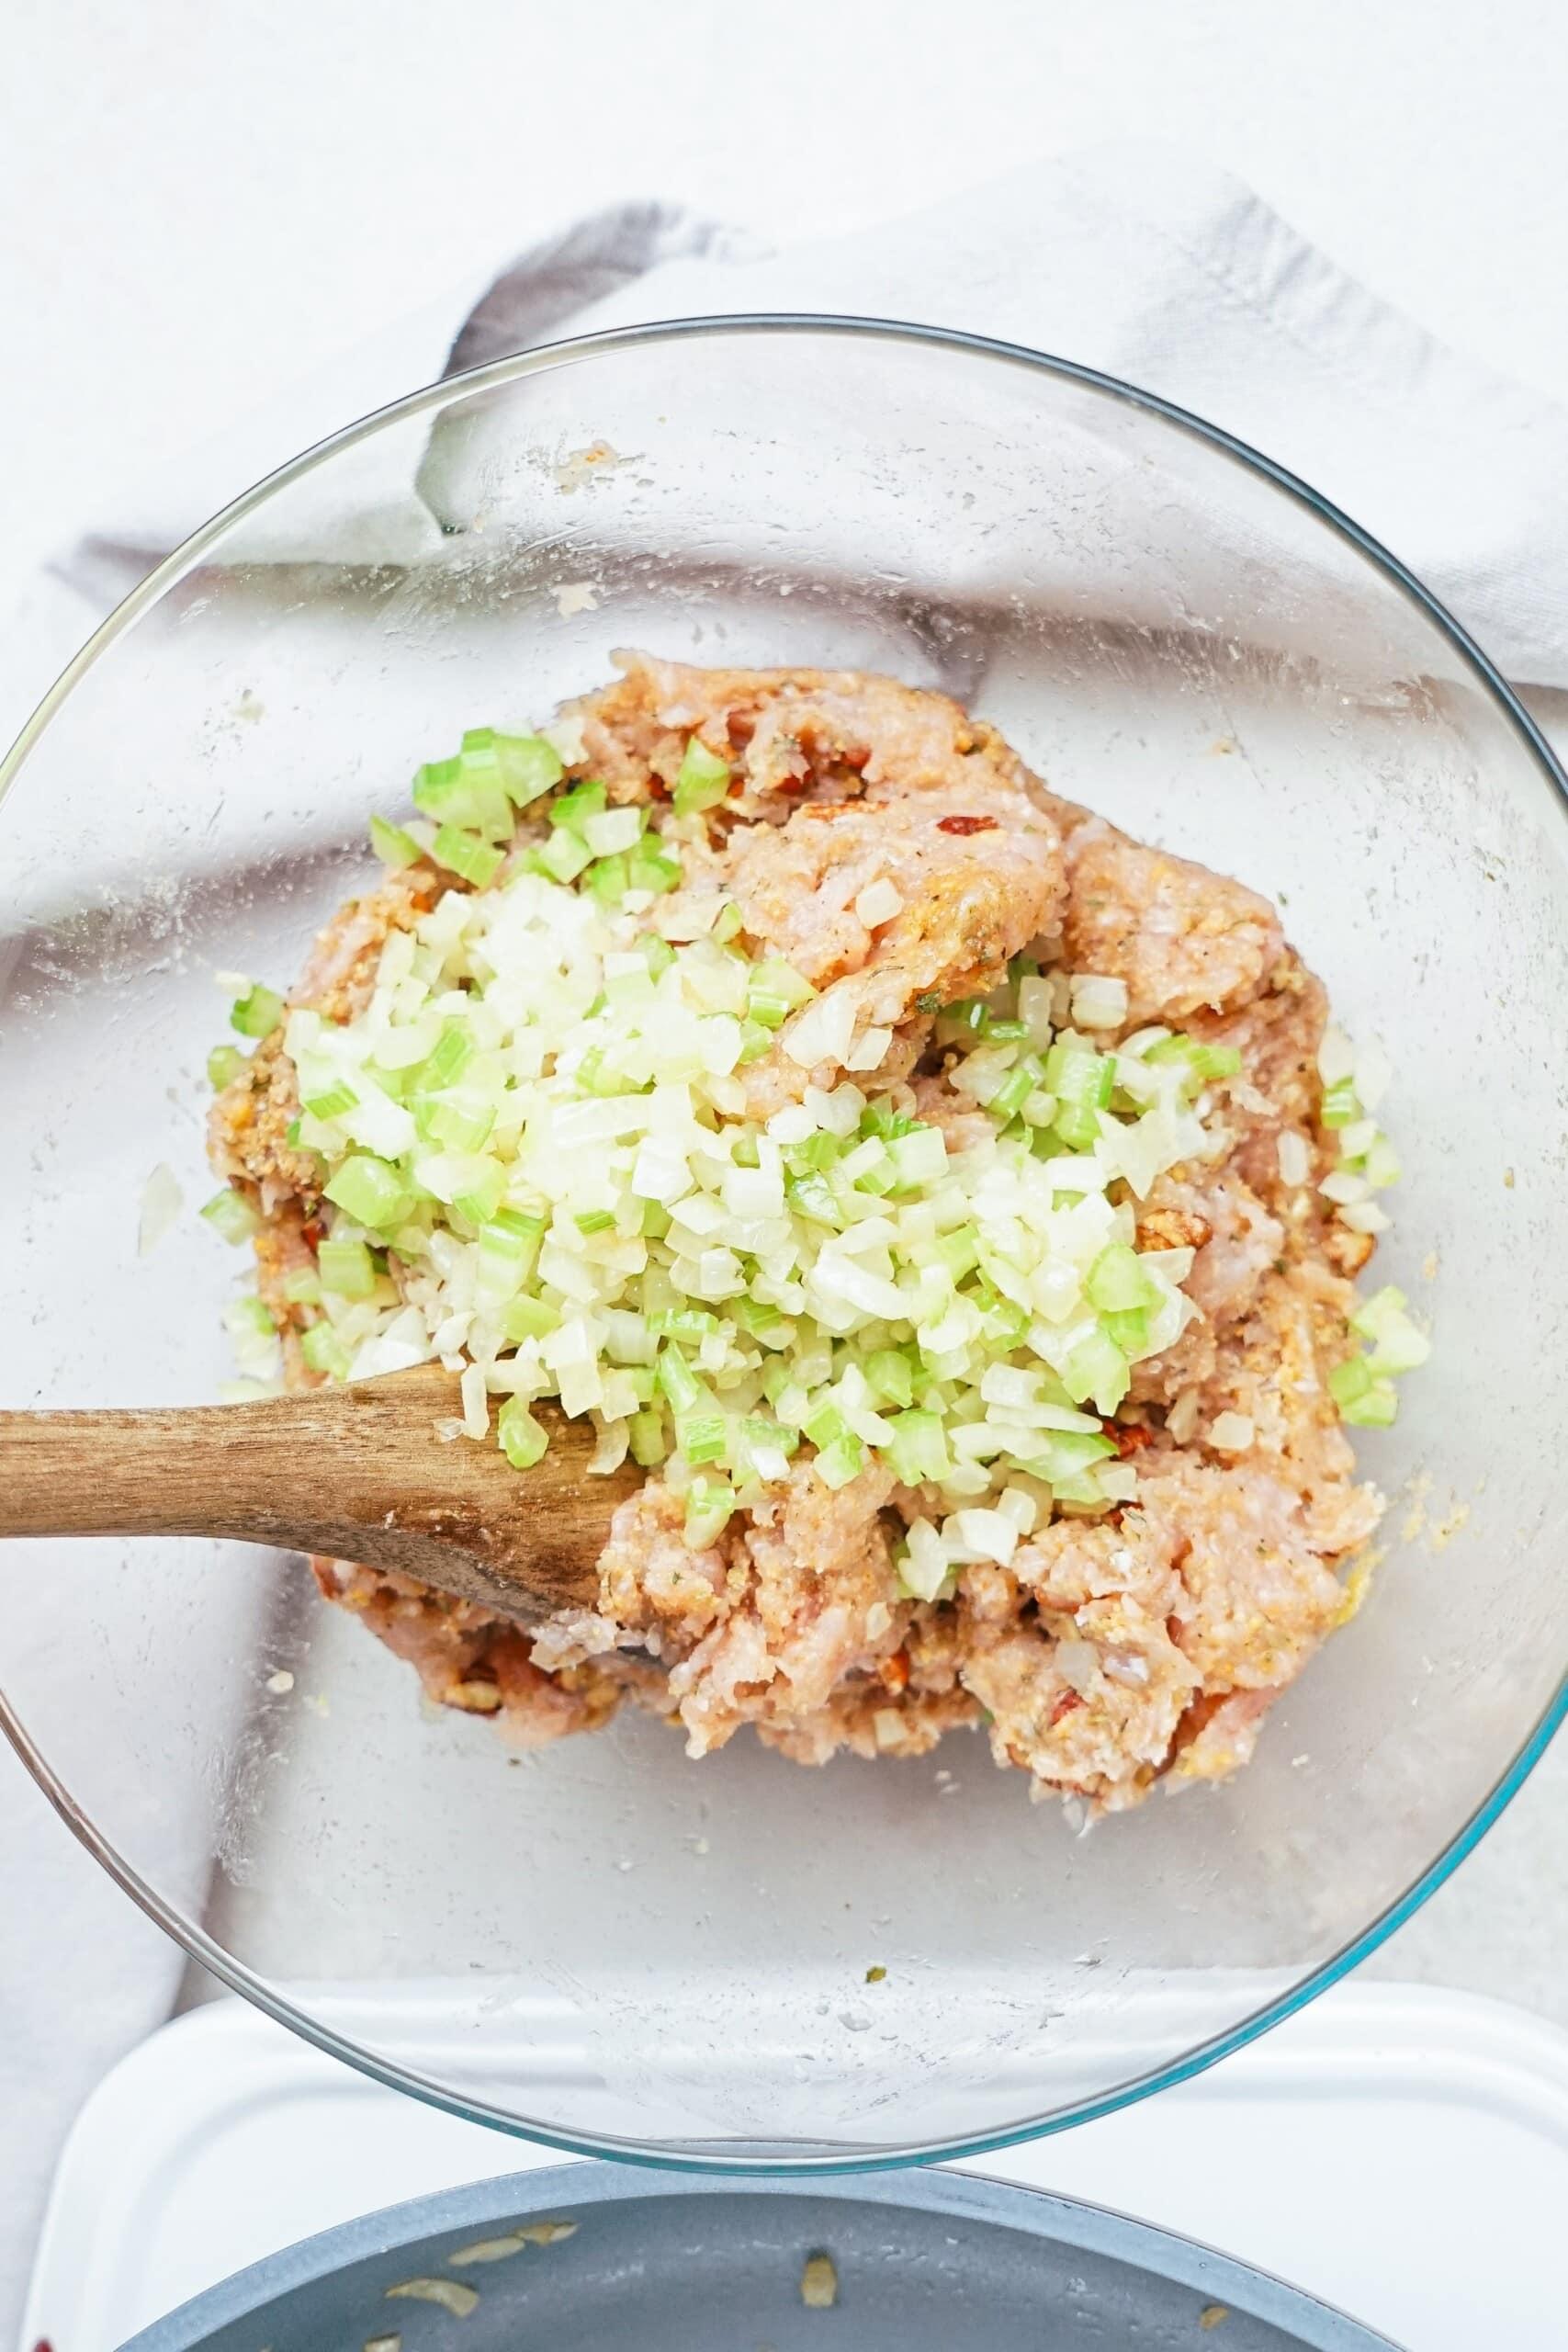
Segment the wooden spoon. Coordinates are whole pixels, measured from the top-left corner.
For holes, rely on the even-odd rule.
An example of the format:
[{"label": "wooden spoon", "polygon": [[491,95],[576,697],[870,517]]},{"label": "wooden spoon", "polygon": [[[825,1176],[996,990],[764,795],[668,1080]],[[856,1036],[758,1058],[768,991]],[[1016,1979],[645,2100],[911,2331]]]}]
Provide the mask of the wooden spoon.
[{"label": "wooden spoon", "polygon": [[532,1408],[552,1439],[543,1461],[525,1472],[513,1469],[495,1444],[439,1437],[434,1424],[461,1416],[457,1377],[435,1365],[347,1385],[222,1407],[0,1414],[0,1536],[176,1534],[242,1540],[400,1571],[426,1584],[525,1621],[598,1601],[597,1563],[615,1505],[643,1481],[633,1464],[604,1477],[586,1475],[595,1431],[543,1403]]}]

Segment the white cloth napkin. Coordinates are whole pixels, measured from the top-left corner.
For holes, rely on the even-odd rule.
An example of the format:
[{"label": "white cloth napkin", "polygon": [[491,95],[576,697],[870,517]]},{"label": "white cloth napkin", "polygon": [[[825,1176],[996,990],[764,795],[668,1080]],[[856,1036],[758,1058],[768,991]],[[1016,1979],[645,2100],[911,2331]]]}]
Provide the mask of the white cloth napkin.
[{"label": "white cloth napkin", "polygon": [[[744,235],[658,204],[618,209],[537,243],[473,299],[473,288],[410,319],[230,432],[94,526],[40,574],[0,650],[0,730],[9,731],[103,613],[164,552],[239,489],[345,421],[446,371],[583,327],[715,311],[812,310],[898,318],[976,331],[1075,357],[1156,390],[1224,425],[1300,473],[1404,558],[1517,681],[1568,686],[1568,412],[1449,351],[1347,277],[1241,185],[1175,151],[1110,148],[1053,161],[909,220],[846,240],[764,255]],[[180,1959],[80,1853],[6,1753],[0,1757],[0,2332],[18,2304],[49,2173],[70,2116],[104,2068],[169,2012]],[[197,1866],[209,1849],[205,1805],[195,1792],[172,1818],[171,1871]],[[410,482],[364,526],[379,549],[408,544],[421,514]]]}]

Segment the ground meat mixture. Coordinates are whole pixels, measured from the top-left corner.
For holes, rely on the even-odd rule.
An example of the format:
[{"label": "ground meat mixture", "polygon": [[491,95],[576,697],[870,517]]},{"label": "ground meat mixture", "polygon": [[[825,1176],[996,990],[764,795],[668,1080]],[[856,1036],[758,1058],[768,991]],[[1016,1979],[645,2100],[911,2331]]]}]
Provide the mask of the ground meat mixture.
[{"label": "ground meat mixture", "polygon": [[[667,1718],[701,1757],[746,1726],[794,1761],[921,1754],[958,1725],[983,1727],[997,1760],[1102,1811],[1135,1804],[1155,1782],[1221,1778],[1248,1758],[1267,1708],[1348,1611],[1341,1566],[1379,1518],[1325,1385],[1349,1350],[1349,1283],[1372,1242],[1327,1221],[1314,1184],[1335,1158],[1319,1121],[1325,993],[1285,943],[1274,908],[1240,884],[1133,841],[1047,789],[989,728],[942,696],[853,673],[708,671],[628,656],[615,683],[570,707],[582,745],[568,774],[603,779],[615,800],[667,799],[692,734],[732,763],[736,783],[688,868],[687,890],[734,901],[751,953],[782,955],[826,992],[850,991],[856,1040],[875,1026],[896,1033],[875,1082],[962,1148],[987,1121],[950,1082],[931,1036],[940,1006],[993,985],[1011,956],[1043,940],[1063,968],[1126,983],[1126,1033],[1156,1022],[1241,1052],[1243,1074],[1226,1089],[1224,1159],[1163,1176],[1139,1208],[1138,1246],[1195,1251],[1187,1288],[1201,1311],[1166,1355],[1143,1363],[1111,1433],[1139,1473],[1137,1498],[1100,1518],[1058,1516],[1021,1544],[1010,1565],[963,1568],[950,1599],[911,1600],[895,1570],[897,1538],[925,1505],[878,1467],[829,1493],[798,1460],[787,1483],[703,1551],[683,1541],[682,1503],[655,1475],[616,1514],[596,1610],[528,1632],[396,1576],[320,1561],[320,1586],[414,1666],[433,1700],[495,1718],[523,1745],[603,1724],[627,1698]],[[319,1239],[315,1163],[287,1142],[298,1106],[290,1067],[275,1037],[217,1103],[212,1147],[219,1168],[263,1207],[262,1289],[284,1327],[289,1378],[306,1382],[282,1285]],[[382,942],[456,883],[423,862],[344,910],[323,937],[293,1001],[345,1019],[366,1001]],[[804,1071],[777,1049],[746,1074],[759,1114],[840,1068]],[[855,901],[880,878],[893,881],[898,907],[871,922]],[[1282,1181],[1280,1136],[1298,1136],[1313,1182]],[[1203,1435],[1223,1413],[1246,1442],[1220,1453]]]}]

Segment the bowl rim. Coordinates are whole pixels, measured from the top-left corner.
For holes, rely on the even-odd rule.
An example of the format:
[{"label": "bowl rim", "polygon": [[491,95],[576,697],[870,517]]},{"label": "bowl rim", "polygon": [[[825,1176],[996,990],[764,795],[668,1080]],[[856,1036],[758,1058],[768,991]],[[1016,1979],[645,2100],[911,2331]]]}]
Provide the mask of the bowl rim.
[{"label": "bowl rim", "polygon": [[[1432,1861],[1371,1922],[1289,1989],[1192,2049],[1097,2095],[1045,2115],[972,2135],[862,2151],[637,2141],[604,2132],[568,2132],[463,2095],[348,2041],[302,2010],[170,1904],[114,1848],[79,1807],[0,1691],[0,1728],[62,1819],[121,1888],[184,1951],[220,1982],[320,2050],[374,2079],[459,2117],[571,2154],[683,2174],[809,2177],[887,2171],[994,2152],[1095,2120],[1194,2076],[1295,2013],[1374,1951],[1446,1882],[1511,1802],[1568,1716],[1568,1666],[1506,1770]],[[1568,777],[1540,728],[1489,657],[1418,577],[1324,494],[1236,435],[1168,400],[1100,369],[1023,345],[961,331],[866,316],[792,311],[722,313],[657,321],[557,339],[448,375],[370,412],[279,466],[223,507],[160,561],[107,616],[47,691],[0,762],[0,803],[74,685],[118,640],[233,528],[279,492],[377,433],[457,400],[604,355],[705,338],[801,334],[952,351],[1077,385],[1156,417],[1266,481],[1348,544],[1435,628],[1513,729],[1568,819]]]},{"label": "bowl rim", "polygon": [[262,2257],[193,2297],[128,2340],[120,2352],[201,2352],[221,2330],[259,2323],[272,2303],[367,2261],[419,2258],[431,2241],[456,2232],[486,2232],[524,2220],[702,2196],[779,2197],[880,2209],[971,2224],[1117,2262],[1291,2333],[1308,2352],[1303,2327],[1310,2323],[1320,2352],[1399,2352],[1391,2341],[1340,2309],[1272,2272],[1160,2224],[1077,2197],[984,2174],[937,2171],[850,2177],[673,2175],[659,2184],[625,2166],[591,2161],[550,2166],[422,2194],[321,2232]]}]

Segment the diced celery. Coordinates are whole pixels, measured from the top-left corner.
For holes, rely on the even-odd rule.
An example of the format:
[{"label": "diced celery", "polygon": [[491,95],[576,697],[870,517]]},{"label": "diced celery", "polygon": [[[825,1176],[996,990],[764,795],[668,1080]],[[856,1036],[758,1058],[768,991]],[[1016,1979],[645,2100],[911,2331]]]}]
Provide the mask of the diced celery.
[{"label": "diced celery", "polygon": [[787,1322],[779,1307],[773,1304],[743,1297],[732,1302],[729,1311],[747,1331],[762,1345],[773,1349],[786,1348],[793,1334],[793,1325]]},{"label": "diced celery", "polygon": [[513,803],[519,808],[525,807],[560,782],[563,772],[561,759],[551,743],[537,735],[516,736],[488,729],[471,730],[462,738],[464,757],[472,757],[487,741],[493,752],[502,786]]},{"label": "diced celery", "polygon": [[976,1295],[985,1316],[987,1337],[1005,1350],[1010,1351],[1022,1344],[1026,1337],[1030,1319],[1026,1310],[998,1292],[987,1282],[977,1288]]},{"label": "diced celery", "polygon": [[945,1478],[953,1468],[941,1416],[934,1411],[919,1408],[899,1412],[888,1419],[892,1435],[881,1451],[898,1483],[910,1486]]},{"label": "diced celery", "polygon": [[1159,1304],[1162,1295],[1159,1285],[1142,1265],[1135,1250],[1123,1242],[1111,1242],[1095,1259],[1084,1282],[1084,1294],[1096,1310],[1110,1312],[1152,1308]]},{"label": "diced celery", "polygon": [[498,1161],[480,1155],[455,1155],[467,1162],[461,1189],[455,1193],[453,1206],[475,1227],[483,1227],[495,1216],[505,1191],[506,1172]]},{"label": "diced celery", "polygon": [[250,1293],[231,1301],[225,1310],[223,1318],[226,1329],[236,1338],[270,1339],[276,1335],[276,1326],[271,1312],[260,1298]]},{"label": "diced celery", "polygon": [[604,784],[596,781],[585,781],[575,786],[558,797],[552,804],[548,812],[548,821],[553,828],[565,828],[580,833],[589,819],[604,813],[607,807],[607,790]]},{"label": "diced celery", "polygon": [[667,1342],[660,1348],[656,1365],[659,1385],[672,1410],[678,1415],[689,1413],[705,1400],[705,1393],[676,1345]]},{"label": "diced celery", "polygon": [[1388,1137],[1380,1132],[1374,1138],[1361,1163],[1368,1181],[1375,1189],[1385,1189],[1400,1182],[1402,1170],[1398,1156]]},{"label": "diced celery", "polygon": [[[630,889],[661,895],[678,888],[682,877],[682,861],[651,835],[645,835],[627,854],[627,886]],[[650,936],[647,951],[651,966],[653,946],[668,947],[668,943]],[[663,964],[652,967],[657,970],[664,968]]]},{"label": "diced celery", "polygon": [[773,1030],[782,1025],[790,1013],[812,1001],[817,992],[791,965],[782,959],[769,958],[754,966],[748,987],[748,1009],[751,1019]]},{"label": "diced celery", "polygon": [[797,1451],[800,1440],[798,1431],[773,1419],[753,1414],[744,1416],[738,1424],[732,1424],[731,1453],[743,1457],[744,1466],[754,1467],[750,1458],[757,1448],[764,1448],[781,1453],[787,1458]]},{"label": "diced celery", "polygon": [[887,1149],[899,1189],[912,1189],[940,1181],[947,1167],[946,1142],[939,1128],[917,1123],[888,1139]]},{"label": "diced celery", "polygon": [[1148,1309],[1107,1310],[1101,1317],[1101,1326],[1130,1363],[1137,1361],[1150,1352],[1150,1313]]},{"label": "diced celery", "polygon": [[521,1294],[510,1301],[502,1312],[502,1329],[504,1338],[513,1345],[546,1337],[558,1327],[559,1316],[558,1311],[537,1297]]},{"label": "diced celery", "polygon": [[417,1072],[421,1086],[436,1089],[450,1085],[457,1079],[473,1057],[475,1047],[471,1034],[461,1023],[448,1022],[444,1027],[435,1047]]},{"label": "diced celery", "polygon": [[1038,1072],[1026,1064],[1013,1067],[984,1106],[993,1117],[1004,1122],[1017,1116],[1038,1085]]},{"label": "diced celery", "polygon": [[1397,1394],[1392,1379],[1375,1374],[1370,1358],[1355,1357],[1334,1368],[1328,1375],[1328,1386],[1344,1421],[1355,1426],[1385,1427],[1393,1423],[1397,1414]]},{"label": "diced celery", "polygon": [[325,1196],[345,1211],[357,1223],[375,1230],[402,1223],[412,1204],[412,1195],[399,1169],[371,1155],[353,1154],[346,1159],[324,1186]]},{"label": "diced celery", "polygon": [[329,1089],[305,1099],[303,1107],[312,1117],[322,1120],[331,1120],[357,1106],[360,1098],[352,1087],[340,1080]]},{"label": "diced celery", "polygon": [[838,1200],[826,1178],[818,1173],[807,1172],[790,1179],[786,1186],[786,1195],[790,1204],[799,1215],[810,1221],[832,1227],[842,1225],[842,1216]]},{"label": "diced celery", "polygon": [[1106,1498],[1098,1478],[1091,1473],[1062,1477],[1053,1484],[1053,1495],[1057,1505],[1078,1506],[1096,1511],[1103,1510]]},{"label": "diced celery", "polygon": [[937,1238],[932,1246],[932,1255],[947,1271],[955,1283],[960,1281],[977,1264],[979,1252],[978,1237],[973,1226],[966,1224]]},{"label": "diced celery", "polygon": [[784,1157],[793,1173],[801,1174],[810,1171],[822,1171],[836,1165],[843,1155],[843,1140],[827,1130],[818,1130],[800,1142],[786,1148]]},{"label": "diced celery", "polygon": [[725,1459],[728,1448],[728,1431],[726,1419],[721,1413],[710,1411],[693,1411],[676,1414],[676,1440],[679,1450],[688,1463],[695,1466]]},{"label": "diced celery", "polygon": [[676,779],[672,797],[676,815],[704,811],[726,798],[729,787],[730,771],[728,763],[707,748],[695,734],[689,739]]},{"label": "diced celery", "polygon": [[699,1346],[704,1339],[720,1329],[717,1317],[703,1308],[688,1307],[658,1311],[649,1317],[649,1326],[658,1337],[694,1346]]},{"label": "diced celery", "polygon": [[1116,1449],[1112,1441],[1100,1433],[1071,1431],[1043,1431],[1022,1466],[1026,1472],[1058,1489],[1064,1482],[1076,1478],[1095,1463],[1114,1455]]},{"label": "diced celery", "polygon": [[489,1138],[496,1119],[495,1104],[480,1092],[452,1092],[432,1099],[423,1098],[415,1110],[421,1133],[430,1140],[456,1152],[476,1153]]},{"label": "diced celery", "polygon": [[1359,1336],[1376,1340],[1392,1319],[1404,1314],[1407,1306],[1406,1295],[1393,1284],[1385,1284],[1360,1303],[1349,1318],[1350,1329]]},{"label": "diced celery", "polygon": [[629,852],[640,838],[648,815],[646,807],[622,806],[587,816],[582,821],[581,830],[590,848],[598,859]]},{"label": "diced celery", "polygon": [[1100,1329],[1088,1334],[1074,1346],[1061,1368],[1062,1380],[1074,1405],[1092,1397],[1097,1410],[1105,1416],[1113,1413],[1128,1391],[1129,1376],[1127,1358],[1106,1331]]},{"label": "diced celery", "polygon": [[865,1378],[876,1401],[907,1409],[913,1404],[913,1376],[909,1358],[898,1348],[874,1351],[867,1358],[863,1367]]},{"label": "diced celery", "polygon": [[569,826],[561,825],[533,853],[535,862],[548,877],[563,885],[572,883],[592,861],[592,854],[579,834]]},{"label": "diced celery", "polygon": [[367,1298],[373,1293],[378,1277],[377,1267],[365,1242],[355,1239],[337,1239],[330,1237],[322,1240],[318,1250],[318,1264],[322,1288],[347,1298]]},{"label": "diced celery", "polygon": [[885,1098],[868,1102],[860,1119],[860,1132],[863,1136],[875,1136],[887,1143],[914,1133],[919,1123],[906,1114],[897,1110]]},{"label": "diced celery", "polygon": [[513,1395],[503,1402],[497,1419],[497,1439],[513,1467],[521,1470],[532,1467],[541,1460],[548,1448],[548,1436],[522,1398]]},{"label": "diced celery", "polygon": [[447,822],[439,826],[431,848],[432,858],[478,888],[486,888],[494,878],[505,854],[500,846],[484,841],[479,833]]},{"label": "diced celery", "polygon": [[852,1432],[845,1432],[818,1453],[813,1467],[818,1477],[832,1490],[848,1484],[864,1467],[866,1455],[863,1442]]},{"label": "diced celery", "polygon": [[420,843],[403,829],[376,815],[371,815],[368,827],[371,847],[378,857],[392,871],[402,870],[415,863],[423,854]]},{"label": "diced celery", "polygon": [[629,1427],[629,1448],[634,1461],[643,1468],[654,1468],[665,1459],[667,1451],[662,1413],[649,1405],[631,1417]]},{"label": "diced celery", "polygon": [[348,1349],[329,1322],[319,1321],[305,1331],[300,1341],[301,1355],[308,1367],[340,1382],[347,1379],[351,1360]]},{"label": "diced celery", "polygon": [[591,895],[605,906],[618,906],[631,885],[626,854],[616,853],[599,858],[585,870],[583,881]]},{"label": "diced celery", "polygon": [[837,1405],[828,1402],[818,1408],[803,1423],[804,1434],[819,1449],[825,1449],[845,1434],[847,1427],[842,1412]]},{"label": "diced celery", "polygon": [[726,1479],[704,1476],[694,1479],[686,1493],[686,1509],[683,1533],[688,1547],[704,1550],[716,1542],[736,1508],[733,1489]]},{"label": "diced celery", "polygon": [[216,1047],[208,1055],[206,1069],[209,1080],[215,1091],[222,1091],[242,1076],[249,1068],[249,1057],[236,1046],[224,1045]]},{"label": "diced celery", "polygon": [[492,1218],[484,1225],[478,1237],[481,1248],[497,1254],[504,1255],[521,1262],[532,1254],[541,1240],[547,1228],[547,1220],[538,1214],[502,1206],[498,1207]]},{"label": "diced celery", "polygon": [[1417,1369],[1427,1361],[1431,1351],[1431,1342],[1406,1317],[1400,1315],[1380,1336],[1368,1360],[1371,1371],[1378,1375],[1398,1375]]},{"label": "diced celery", "polygon": [[231,1024],[239,1034],[259,1040],[270,1035],[282,1023],[285,1008],[283,999],[277,992],[257,982],[233,1002],[230,1015]]},{"label": "diced celery", "polygon": [[251,1238],[261,1224],[259,1214],[243,1196],[232,1189],[225,1188],[207,1202],[199,1212],[226,1242],[236,1246]]}]

